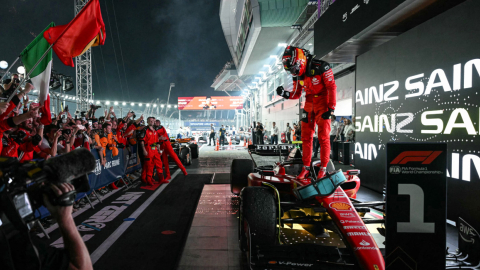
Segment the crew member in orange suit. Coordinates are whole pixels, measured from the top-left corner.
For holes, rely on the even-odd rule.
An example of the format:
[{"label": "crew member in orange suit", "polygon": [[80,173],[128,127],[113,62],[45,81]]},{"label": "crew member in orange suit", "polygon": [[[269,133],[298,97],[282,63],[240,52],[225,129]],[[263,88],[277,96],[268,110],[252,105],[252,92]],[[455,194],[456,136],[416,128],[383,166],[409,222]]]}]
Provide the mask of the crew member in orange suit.
[{"label": "crew member in orange suit", "polygon": [[158,148],[159,146],[158,141],[158,136],[156,131],[154,127],[155,121],[154,117],[147,118],[148,127],[143,129],[138,132],[138,136],[137,138],[140,142],[140,150],[142,150],[144,155],[144,161],[143,165],[141,178],[144,183],[148,185],[154,185],[153,174],[154,169],[156,169],[158,177],[161,183],[169,183],[164,178],[163,174],[161,157]]},{"label": "crew member in orange suit", "polygon": [[318,125],[318,138],[321,148],[320,153],[321,167],[317,178],[323,178],[326,173],[326,167],[329,160],[330,150],[330,118],[335,109],[336,103],[336,86],[333,73],[330,66],[327,62],[315,59],[308,51],[297,47],[288,46],[284,52],[282,60],[285,70],[291,73],[293,77],[293,88],[292,92],[287,91],[280,85],[276,90],[278,95],[286,99],[298,99],[305,90],[306,97],[305,104],[302,115],[301,128],[301,137],[303,144],[303,154],[302,158],[304,166],[301,172],[297,178],[305,184],[309,184],[311,180],[307,178],[311,161],[313,136],[315,132],[315,125]]}]

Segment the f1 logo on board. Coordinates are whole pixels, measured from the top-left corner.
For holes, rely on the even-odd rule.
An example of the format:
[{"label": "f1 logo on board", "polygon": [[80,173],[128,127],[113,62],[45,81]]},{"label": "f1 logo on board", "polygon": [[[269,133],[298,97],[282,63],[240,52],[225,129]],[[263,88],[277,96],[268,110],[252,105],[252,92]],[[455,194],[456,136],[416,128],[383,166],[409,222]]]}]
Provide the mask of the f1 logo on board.
[{"label": "f1 logo on board", "polygon": [[426,165],[431,163],[443,152],[441,151],[404,151],[395,158],[390,164],[405,164],[409,162],[421,162]]}]

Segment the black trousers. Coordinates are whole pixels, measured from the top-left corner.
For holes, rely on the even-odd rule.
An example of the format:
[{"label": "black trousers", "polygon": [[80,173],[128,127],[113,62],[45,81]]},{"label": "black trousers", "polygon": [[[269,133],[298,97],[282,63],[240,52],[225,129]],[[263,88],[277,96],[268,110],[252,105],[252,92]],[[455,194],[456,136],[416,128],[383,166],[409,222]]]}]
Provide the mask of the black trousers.
[{"label": "black trousers", "polygon": [[263,135],[258,135],[257,133],[256,138],[257,145],[258,144],[264,144],[264,142]]},{"label": "black trousers", "polygon": [[220,136],[219,143],[221,145],[225,145],[226,138],[224,137],[226,136]]},{"label": "black trousers", "polygon": [[290,136],[291,138],[291,134],[292,133],[288,132],[286,134],[286,141],[288,144],[292,144],[290,143],[292,142]]},{"label": "black trousers", "polygon": [[215,147],[216,143],[215,140],[215,136],[213,135],[214,136],[210,135],[209,139],[209,143],[207,144],[211,145],[211,141],[213,140],[213,144]]},{"label": "black trousers", "polygon": [[319,152],[320,145],[319,141],[317,137],[314,137],[313,140],[313,157],[317,157]]}]

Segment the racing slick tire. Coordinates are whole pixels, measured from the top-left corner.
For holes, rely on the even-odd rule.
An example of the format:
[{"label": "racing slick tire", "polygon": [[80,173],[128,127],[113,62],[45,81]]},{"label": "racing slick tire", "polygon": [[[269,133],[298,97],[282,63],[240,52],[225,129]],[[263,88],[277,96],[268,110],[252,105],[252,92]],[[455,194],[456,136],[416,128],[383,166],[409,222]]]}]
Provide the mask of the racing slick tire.
[{"label": "racing slick tire", "polygon": [[197,159],[199,156],[199,149],[197,144],[192,144],[189,146],[191,151],[191,155],[192,159]]},{"label": "racing slick tire", "polygon": [[186,147],[182,147],[180,151],[180,159],[184,165],[188,166],[191,165],[191,159],[192,157],[190,149]]},{"label": "racing slick tire", "polygon": [[277,229],[276,225],[277,223],[276,215],[278,214],[274,195],[268,187],[247,187],[242,190],[241,195],[239,226],[239,246],[242,251],[247,251],[251,247],[258,245],[273,245],[276,243]]},{"label": "racing slick tire", "polygon": [[232,161],[230,177],[231,192],[238,196],[243,188],[248,186],[248,175],[254,172],[254,165],[252,159],[235,159]]}]

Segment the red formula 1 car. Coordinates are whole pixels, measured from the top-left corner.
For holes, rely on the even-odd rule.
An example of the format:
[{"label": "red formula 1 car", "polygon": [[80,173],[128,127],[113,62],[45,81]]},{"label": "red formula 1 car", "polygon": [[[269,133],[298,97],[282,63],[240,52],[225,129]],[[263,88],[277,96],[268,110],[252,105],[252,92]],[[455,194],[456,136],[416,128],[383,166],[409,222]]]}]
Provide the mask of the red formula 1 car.
[{"label": "red formula 1 car", "polygon": [[[365,213],[370,211],[369,207],[379,203],[352,203],[360,186],[359,170],[335,171],[331,161],[327,168],[328,176],[305,186],[294,178],[303,167],[300,150],[294,148],[285,161],[276,162],[274,166],[256,166],[255,159],[237,159],[232,162],[231,177],[231,192],[240,196],[239,241],[241,250],[246,252],[250,269],[344,269],[385,270],[385,265],[383,256],[365,224],[370,223],[381,223],[381,221],[364,219]],[[315,180],[321,161],[313,161],[311,168],[311,174]]]}]

